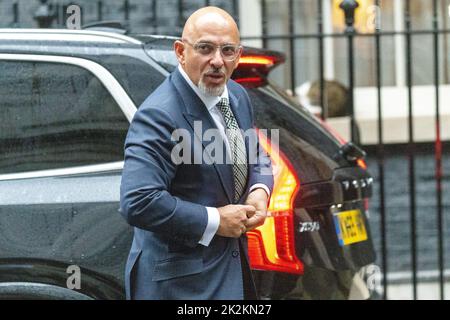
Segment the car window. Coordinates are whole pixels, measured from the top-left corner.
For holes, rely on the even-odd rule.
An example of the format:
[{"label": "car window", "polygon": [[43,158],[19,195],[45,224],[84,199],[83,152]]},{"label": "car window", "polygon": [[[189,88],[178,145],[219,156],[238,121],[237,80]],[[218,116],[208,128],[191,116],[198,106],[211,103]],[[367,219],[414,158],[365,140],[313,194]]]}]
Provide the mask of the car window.
[{"label": "car window", "polygon": [[172,48],[166,47],[153,47],[149,45],[146,46],[146,51],[149,56],[160,64],[165,70],[169,72],[173,72],[176,68],[178,64],[178,61],[176,56]]},{"label": "car window", "polygon": [[127,119],[108,91],[94,75],[81,67],[59,63],[0,61],[0,174],[13,173],[97,164],[123,160],[123,146],[128,127]]},{"label": "car window", "polygon": [[126,91],[137,107],[139,107],[142,103],[166,78],[166,77],[147,63],[137,59],[127,56],[120,56],[116,55],[108,56],[103,55],[99,57],[89,57],[93,60],[108,69]]}]

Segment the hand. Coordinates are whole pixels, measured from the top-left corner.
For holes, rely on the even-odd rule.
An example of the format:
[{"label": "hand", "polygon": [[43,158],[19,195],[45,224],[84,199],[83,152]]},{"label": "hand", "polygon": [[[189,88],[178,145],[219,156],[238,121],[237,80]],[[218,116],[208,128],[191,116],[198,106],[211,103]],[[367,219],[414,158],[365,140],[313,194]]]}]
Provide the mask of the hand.
[{"label": "hand", "polygon": [[239,238],[246,230],[246,225],[248,218],[254,216],[256,210],[254,206],[250,205],[229,205],[222,207],[218,208],[219,213],[220,217],[220,221],[217,233],[218,235],[226,237]]},{"label": "hand", "polygon": [[246,223],[246,227],[247,231],[254,229],[264,224],[265,219],[267,215],[268,196],[264,189],[258,188],[250,192],[244,204],[253,206],[256,210],[254,215],[250,216]]}]

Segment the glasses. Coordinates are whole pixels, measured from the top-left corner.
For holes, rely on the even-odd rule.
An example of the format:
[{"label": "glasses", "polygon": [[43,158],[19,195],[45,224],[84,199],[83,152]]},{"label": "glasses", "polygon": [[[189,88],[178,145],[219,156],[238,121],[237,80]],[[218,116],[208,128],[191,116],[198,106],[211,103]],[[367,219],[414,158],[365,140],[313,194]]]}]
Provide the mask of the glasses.
[{"label": "glasses", "polygon": [[227,44],[221,45],[215,45],[211,43],[205,42],[200,42],[192,44],[185,40],[182,40],[183,42],[188,44],[193,47],[194,51],[201,55],[207,57],[213,56],[218,48],[220,49],[220,52],[223,59],[228,61],[232,61],[236,59],[240,53],[242,46],[238,45]]}]

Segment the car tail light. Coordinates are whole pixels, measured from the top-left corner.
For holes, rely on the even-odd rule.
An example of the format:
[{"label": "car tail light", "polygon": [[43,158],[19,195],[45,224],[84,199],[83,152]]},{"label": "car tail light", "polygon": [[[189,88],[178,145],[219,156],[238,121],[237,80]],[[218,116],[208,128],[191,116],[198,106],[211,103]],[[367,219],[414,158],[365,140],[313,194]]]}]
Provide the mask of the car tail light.
[{"label": "car tail light", "polygon": [[275,57],[271,56],[266,56],[248,55],[244,55],[240,57],[239,64],[240,66],[247,65],[251,65],[269,68],[275,64]]},{"label": "car tail light", "polygon": [[262,86],[267,83],[267,76],[272,69],[285,61],[284,55],[275,52],[247,49],[240,58],[238,66],[232,75],[232,79],[248,88],[253,88]]},{"label": "car tail light", "polygon": [[369,209],[369,203],[370,205],[369,201],[369,198],[364,198],[364,210],[367,212]]},{"label": "car tail light", "polygon": [[358,159],[357,161],[357,165],[361,168],[365,170],[367,170],[367,166],[366,162],[362,159]]},{"label": "car tail light", "polygon": [[277,271],[290,273],[303,274],[303,264],[298,259],[295,252],[294,229],[294,214],[293,201],[300,187],[300,183],[296,174],[289,161],[280,150],[271,144],[270,140],[259,131],[259,141],[264,150],[271,156],[273,166],[274,178],[274,186],[268,207],[269,215],[263,225],[251,231],[247,232],[250,264],[253,269]]}]

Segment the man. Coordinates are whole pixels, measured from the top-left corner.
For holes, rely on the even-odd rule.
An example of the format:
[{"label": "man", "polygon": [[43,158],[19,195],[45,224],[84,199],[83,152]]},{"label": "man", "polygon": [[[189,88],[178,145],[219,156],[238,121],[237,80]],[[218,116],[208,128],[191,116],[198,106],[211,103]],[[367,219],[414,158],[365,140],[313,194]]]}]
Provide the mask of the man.
[{"label": "man", "polygon": [[[135,227],[134,239],[126,267],[126,290],[128,299],[255,299],[256,295],[247,257],[245,232],[263,224],[273,183],[270,167],[270,161],[258,145],[254,148],[238,129],[248,131],[254,127],[250,101],[244,89],[229,78],[238,64],[242,49],[237,25],[229,14],[217,7],[206,7],[194,12],[185,24],[181,40],[175,42],[174,47],[179,63],[178,69],[144,101],[132,121],[125,145],[125,160],[121,188],[121,211],[128,223]],[[216,129],[220,134],[215,136],[216,141],[222,140],[227,161],[210,164],[203,135],[208,129]],[[177,144],[172,133],[182,130],[190,134],[184,142],[183,157],[192,152],[191,161],[177,162],[173,157]],[[255,164],[248,160],[253,156],[249,150],[255,150]],[[199,133],[198,124],[202,127]]]}]

